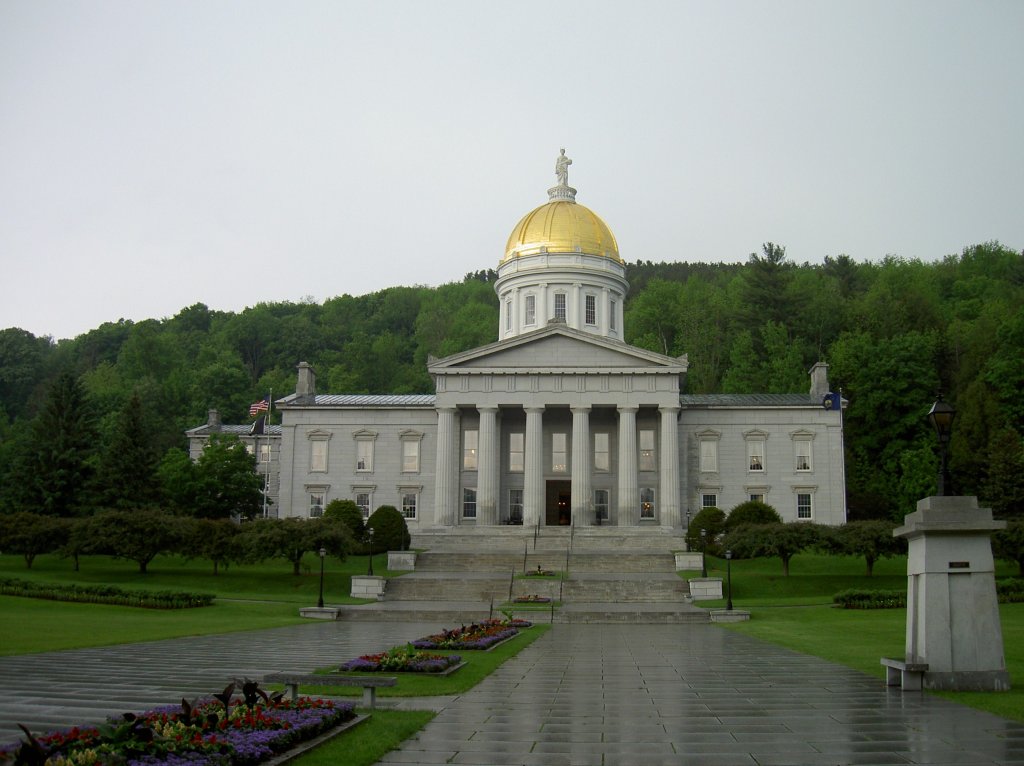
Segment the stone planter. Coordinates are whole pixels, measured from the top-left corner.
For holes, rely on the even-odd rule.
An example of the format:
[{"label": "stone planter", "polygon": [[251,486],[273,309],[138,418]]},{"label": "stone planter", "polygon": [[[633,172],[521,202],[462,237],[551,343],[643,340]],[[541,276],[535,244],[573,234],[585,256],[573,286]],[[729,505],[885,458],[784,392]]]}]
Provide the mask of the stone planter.
[{"label": "stone planter", "polygon": [[702,566],[702,558],[700,552],[675,552],[675,569],[678,571],[692,571],[701,570]]},{"label": "stone planter", "polygon": [[411,571],[415,570],[416,556],[416,552],[412,551],[388,551],[388,561],[387,568],[391,571]]},{"label": "stone planter", "polygon": [[386,586],[386,578],[379,576],[360,575],[362,576],[351,576],[351,588],[350,595],[355,598],[383,600]]},{"label": "stone planter", "polygon": [[694,601],[711,600],[719,599],[723,598],[722,578],[718,577],[709,577],[707,578],[695,578],[688,580],[689,584],[691,596]]}]

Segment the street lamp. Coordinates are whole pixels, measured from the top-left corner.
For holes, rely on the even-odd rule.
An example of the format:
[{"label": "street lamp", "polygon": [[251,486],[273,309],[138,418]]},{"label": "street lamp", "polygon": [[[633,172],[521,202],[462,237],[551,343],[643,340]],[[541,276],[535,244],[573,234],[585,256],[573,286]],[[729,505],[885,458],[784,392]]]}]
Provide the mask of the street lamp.
[{"label": "street lamp", "polygon": [[727,610],[732,612],[733,608],[731,589],[731,566],[732,550],[725,550],[725,556],[727,563]]},{"label": "street lamp", "polygon": [[940,464],[937,483],[938,496],[946,496],[951,494],[951,479],[948,467],[948,448],[951,436],[952,426],[956,413],[955,409],[942,399],[942,395],[940,391],[936,400],[928,414],[928,417],[934,428],[938,437],[940,450]]},{"label": "street lamp", "polygon": [[704,528],[700,529],[702,561],[702,578],[708,578],[706,562],[706,544],[707,530]]},{"label": "street lamp", "polygon": [[320,580],[319,589],[318,608],[323,608],[324,606],[323,592],[324,588],[324,561],[327,553],[326,548],[322,547],[319,549],[320,565]]},{"label": "street lamp", "polygon": [[369,555],[368,557],[369,561],[368,566],[368,576],[373,576],[373,561],[372,563],[373,551],[372,546],[374,531],[373,527],[369,527],[367,532],[368,536]]}]

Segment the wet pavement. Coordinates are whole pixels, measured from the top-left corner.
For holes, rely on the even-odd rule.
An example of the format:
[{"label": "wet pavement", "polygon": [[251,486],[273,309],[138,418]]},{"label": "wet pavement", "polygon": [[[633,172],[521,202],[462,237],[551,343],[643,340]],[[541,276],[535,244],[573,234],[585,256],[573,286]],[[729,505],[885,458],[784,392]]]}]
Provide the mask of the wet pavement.
[{"label": "wet pavement", "polygon": [[[426,706],[440,711],[432,722],[381,761],[386,764],[571,765],[601,766],[833,764],[1024,764],[1024,725],[961,706],[930,694],[886,688],[882,679],[770,645],[712,625],[568,625],[558,625],[472,690],[456,697],[398,701],[378,697],[379,706]],[[40,731],[103,720],[105,716],[167,703],[217,690],[231,677],[258,677],[275,670],[307,671],[419,637],[443,627],[432,622],[359,622],[314,623],[263,631],[0,658],[0,742],[17,739],[16,721]]]}]

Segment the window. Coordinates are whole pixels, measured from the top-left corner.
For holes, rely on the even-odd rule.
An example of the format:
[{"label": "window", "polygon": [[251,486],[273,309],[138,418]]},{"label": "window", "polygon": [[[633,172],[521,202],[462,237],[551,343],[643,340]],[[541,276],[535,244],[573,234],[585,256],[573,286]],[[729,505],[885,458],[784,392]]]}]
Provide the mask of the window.
[{"label": "window", "polygon": [[554,293],[554,318],[559,321],[566,322],[566,293]]},{"label": "window", "polygon": [[356,470],[359,472],[372,472],[373,468],[373,442],[369,440],[360,440],[356,442]]},{"label": "window", "polygon": [[703,508],[718,507],[718,498],[717,494],[707,493],[701,495],[701,507]]},{"label": "window", "polygon": [[614,299],[610,301],[609,316],[609,324],[610,330],[615,331],[617,328],[616,324],[617,320],[617,303]]},{"label": "window", "polygon": [[812,495],[809,493],[797,493],[797,520],[809,520],[813,518]]},{"label": "window", "polygon": [[763,503],[765,496],[763,493],[751,493],[749,496],[749,500],[753,502],[759,502]]},{"label": "window", "polygon": [[795,457],[795,471],[808,472],[812,470],[811,453],[811,440],[807,438],[794,439]]},{"label": "window", "polygon": [[271,460],[272,452],[272,448],[271,444],[260,444],[260,454],[259,461],[265,463],[269,463]]},{"label": "window", "polygon": [[764,472],[764,461],[765,443],[763,439],[757,438],[747,439],[748,470],[754,472]]},{"label": "window", "polygon": [[411,491],[405,491],[402,495],[402,513],[405,519],[416,519],[417,511],[418,493]]},{"label": "window", "polygon": [[323,490],[311,490],[309,493],[309,518],[317,518],[323,515],[325,496],[326,492]]},{"label": "window", "polygon": [[463,517],[476,519],[476,504],[477,490],[474,488],[463,488]]},{"label": "window", "polygon": [[310,441],[310,471],[315,472],[325,472],[327,469],[328,455],[328,443],[327,439],[321,438],[317,438]]},{"label": "window", "polygon": [[638,469],[641,471],[652,471],[656,470],[655,455],[655,433],[653,429],[641,429],[639,432],[639,442],[640,452]]},{"label": "window", "polygon": [[598,520],[605,521],[609,520],[609,490],[605,489],[596,489],[594,492],[594,502],[596,517]]},{"label": "window", "polygon": [[701,438],[699,442],[699,450],[700,472],[705,473],[718,473],[718,442],[717,438]]},{"label": "window", "polygon": [[506,326],[506,330],[512,330],[512,300],[506,300],[504,306],[505,304]]},{"label": "window", "polygon": [[606,472],[610,470],[610,438],[608,433],[594,433],[594,470],[599,471]]},{"label": "window", "polygon": [[532,325],[536,323],[536,296],[532,295],[527,295],[525,298],[525,311],[524,324],[528,325]]},{"label": "window", "polygon": [[519,473],[523,472],[525,463],[524,458],[524,434],[514,432],[509,434],[509,471]]},{"label": "window", "polygon": [[552,433],[552,471],[562,473],[566,472],[568,463],[567,456],[567,434],[563,433]]},{"label": "window", "polygon": [[509,489],[509,521],[513,524],[523,524],[523,489]]},{"label": "window", "polygon": [[651,519],[655,518],[655,493],[653,488],[640,488],[640,519]]},{"label": "window", "polygon": [[463,469],[472,471],[477,470],[478,448],[478,431],[474,429],[467,429],[464,433],[464,442]]},{"label": "window", "polygon": [[371,504],[371,491],[357,491],[355,494],[355,504],[360,510],[364,519],[368,518],[370,514]]},{"label": "window", "polygon": [[418,473],[420,470],[420,442],[421,434],[413,432],[406,432],[401,435],[402,455],[402,473]]},{"label": "window", "polygon": [[585,321],[587,325],[596,325],[597,321],[596,300],[596,296],[592,295],[585,295]]}]

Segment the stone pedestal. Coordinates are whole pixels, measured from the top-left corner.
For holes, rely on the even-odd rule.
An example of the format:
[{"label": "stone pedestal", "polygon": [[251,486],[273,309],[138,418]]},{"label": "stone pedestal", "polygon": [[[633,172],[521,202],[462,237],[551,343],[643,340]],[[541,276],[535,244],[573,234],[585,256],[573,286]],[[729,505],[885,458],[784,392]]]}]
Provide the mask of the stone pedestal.
[{"label": "stone pedestal", "polygon": [[691,596],[694,601],[723,599],[723,583],[722,578],[716,577],[709,577],[707,578],[695,578],[688,580]]},{"label": "stone pedestal", "polygon": [[389,571],[415,571],[416,555],[416,551],[388,551],[388,560],[387,567]]},{"label": "stone pedestal", "polygon": [[386,584],[386,578],[379,576],[360,575],[362,576],[351,576],[351,586],[350,595],[355,598],[383,600]]},{"label": "stone pedestal", "polygon": [[917,511],[906,516],[904,525],[894,531],[894,536],[907,538],[909,544],[906,649],[906,662],[928,664],[921,683],[925,689],[962,690],[1009,690],[1010,680],[1006,668],[994,576],[994,564],[989,534],[1005,527],[1005,522],[993,521],[991,510],[979,508],[976,497],[929,497],[918,502]]},{"label": "stone pedestal", "polygon": [[675,561],[675,569],[678,571],[693,571],[702,569],[702,555],[698,552],[683,552],[677,551],[674,553]]}]

